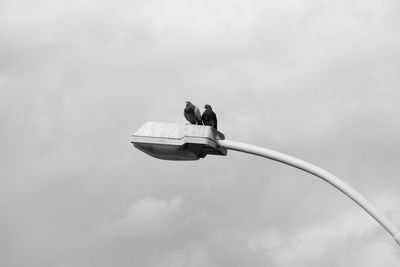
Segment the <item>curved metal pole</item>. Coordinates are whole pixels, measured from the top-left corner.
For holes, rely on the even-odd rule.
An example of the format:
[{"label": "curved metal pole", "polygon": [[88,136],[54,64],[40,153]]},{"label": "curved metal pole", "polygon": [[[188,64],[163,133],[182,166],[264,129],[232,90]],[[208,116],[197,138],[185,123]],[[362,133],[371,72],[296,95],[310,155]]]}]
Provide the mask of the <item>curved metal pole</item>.
[{"label": "curved metal pole", "polygon": [[376,210],[369,201],[364,198],[363,196],[350,186],[332,174],[312,164],[288,155],[261,147],[238,142],[226,140],[218,140],[219,145],[227,149],[234,150],[264,157],[272,160],[277,161],[304,171],[316,176],[324,180],[338,189],[354,201],[377,221],[394,239],[400,246],[400,233],[396,227],[383,215]]}]

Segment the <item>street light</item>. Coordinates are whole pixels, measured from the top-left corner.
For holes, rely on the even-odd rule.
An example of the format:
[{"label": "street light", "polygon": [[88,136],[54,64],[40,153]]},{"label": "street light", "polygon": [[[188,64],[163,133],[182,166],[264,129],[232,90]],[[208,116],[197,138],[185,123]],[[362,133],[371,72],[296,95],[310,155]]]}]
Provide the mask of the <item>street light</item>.
[{"label": "street light", "polygon": [[160,159],[173,160],[197,160],[204,157],[209,154],[226,156],[228,149],[251,154],[263,157],[286,164],[304,171],[324,180],[342,192],[355,202],[377,221],[395,240],[400,246],[400,231],[386,217],[378,212],[369,201],[354,189],[336,176],[314,165],[307,162],[282,153],[257,146],[226,140],[223,134],[209,126],[189,125],[169,123],[151,122],[147,122],[136,132],[132,136],[131,142],[135,147],[152,156]]},{"label": "street light", "polygon": [[219,155],[227,155],[227,149],[219,145],[218,140],[224,139],[224,135],[213,128],[208,126],[190,125],[154,122],[147,122],[133,135],[131,143],[137,148],[154,157],[167,160],[197,160],[204,157],[208,154]]}]

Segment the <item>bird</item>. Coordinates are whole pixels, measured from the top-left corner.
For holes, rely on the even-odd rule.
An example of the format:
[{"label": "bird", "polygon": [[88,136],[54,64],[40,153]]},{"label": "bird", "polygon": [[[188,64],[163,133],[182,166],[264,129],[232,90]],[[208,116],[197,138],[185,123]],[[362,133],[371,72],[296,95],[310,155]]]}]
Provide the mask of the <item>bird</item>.
[{"label": "bird", "polygon": [[184,115],[187,120],[192,124],[202,125],[202,121],[201,114],[199,108],[194,105],[189,101],[186,101],[186,106],[184,110]]},{"label": "bird", "polygon": [[216,129],[217,131],[217,119],[216,115],[212,109],[212,107],[208,104],[207,104],[203,107],[206,109],[203,113],[201,118],[204,125],[207,125],[212,127]]}]

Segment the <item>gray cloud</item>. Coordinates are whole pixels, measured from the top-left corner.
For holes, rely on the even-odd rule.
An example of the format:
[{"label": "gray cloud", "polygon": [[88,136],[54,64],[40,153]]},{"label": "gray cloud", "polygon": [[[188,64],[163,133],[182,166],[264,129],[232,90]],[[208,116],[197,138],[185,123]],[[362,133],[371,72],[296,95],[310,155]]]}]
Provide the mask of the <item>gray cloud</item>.
[{"label": "gray cloud", "polygon": [[369,216],[339,192],[309,175],[276,163],[230,151],[228,157],[208,157],[197,162],[168,162],[152,159],[136,150],[129,144],[129,136],[146,121],[185,122],[182,114],[184,102],[190,100],[197,105],[211,104],[218,115],[220,128],[229,139],[265,146],[307,160],[332,172],[356,188],[399,226],[398,172],[399,128],[397,124],[399,71],[398,3],[394,1],[336,1],[332,3],[317,1],[221,1],[184,2],[168,0],[164,1],[39,1],[4,1],[0,6],[0,181],[0,266],[294,266],[377,266],[394,267],[399,261],[396,244]]}]

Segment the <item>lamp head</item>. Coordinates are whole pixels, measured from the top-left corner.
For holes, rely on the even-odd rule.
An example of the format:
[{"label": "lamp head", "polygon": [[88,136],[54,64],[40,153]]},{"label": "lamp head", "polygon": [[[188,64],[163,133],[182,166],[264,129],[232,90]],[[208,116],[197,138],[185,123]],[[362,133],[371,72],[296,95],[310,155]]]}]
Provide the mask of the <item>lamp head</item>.
[{"label": "lamp head", "polygon": [[209,126],[198,125],[152,122],[147,122],[137,131],[132,136],[131,142],[135,147],[151,156],[161,159],[170,160],[197,160],[204,157],[209,154],[218,155],[227,155],[227,150],[219,145],[218,140],[224,139],[224,135],[220,132]]}]

